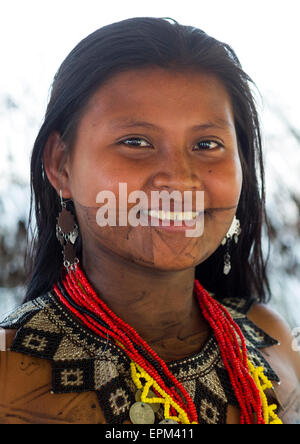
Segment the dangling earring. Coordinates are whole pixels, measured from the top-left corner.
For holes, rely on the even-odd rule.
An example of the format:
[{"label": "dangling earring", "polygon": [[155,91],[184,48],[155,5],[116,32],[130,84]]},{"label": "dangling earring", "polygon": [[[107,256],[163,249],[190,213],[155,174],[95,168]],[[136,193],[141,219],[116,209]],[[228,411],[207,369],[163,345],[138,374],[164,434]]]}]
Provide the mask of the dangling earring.
[{"label": "dangling earring", "polygon": [[74,270],[79,260],[76,256],[76,253],[74,245],[79,233],[79,228],[71,211],[67,210],[67,203],[63,201],[62,197],[62,193],[60,189],[60,197],[61,209],[57,218],[56,231],[56,236],[62,247],[63,263],[69,273],[69,269]]},{"label": "dangling earring", "polygon": [[225,237],[224,238],[221,243],[223,246],[226,245],[226,251],[224,257],[224,263],[223,274],[228,275],[231,269],[231,265],[230,246],[233,238],[235,243],[237,244],[238,242],[238,236],[239,236],[241,232],[240,221],[234,215],[234,218],[230,227]]}]

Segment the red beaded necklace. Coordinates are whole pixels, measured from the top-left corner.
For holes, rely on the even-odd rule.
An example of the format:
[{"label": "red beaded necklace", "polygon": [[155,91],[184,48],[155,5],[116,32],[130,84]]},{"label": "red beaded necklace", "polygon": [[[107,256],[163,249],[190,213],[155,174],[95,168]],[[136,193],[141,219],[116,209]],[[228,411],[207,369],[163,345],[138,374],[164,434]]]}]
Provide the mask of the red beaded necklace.
[{"label": "red beaded necklace", "polygon": [[[63,271],[62,281],[54,285],[54,291],[62,303],[88,328],[101,337],[111,340],[127,354],[132,361],[140,366],[185,413],[190,423],[198,423],[197,411],[194,402],[186,390],[170,371],[165,363],[138,334],[133,328],[113,313],[95,292],[78,264],[73,269],[69,267],[68,272]],[[204,317],[212,329],[219,346],[224,365],[229,375],[230,380],[241,410],[240,424],[265,424],[260,393],[249,371],[248,366],[247,352],[245,340],[239,327],[234,321],[228,311],[210,295],[195,278],[194,289],[199,305]],[[171,414],[176,414],[172,405],[170,409]]]}]

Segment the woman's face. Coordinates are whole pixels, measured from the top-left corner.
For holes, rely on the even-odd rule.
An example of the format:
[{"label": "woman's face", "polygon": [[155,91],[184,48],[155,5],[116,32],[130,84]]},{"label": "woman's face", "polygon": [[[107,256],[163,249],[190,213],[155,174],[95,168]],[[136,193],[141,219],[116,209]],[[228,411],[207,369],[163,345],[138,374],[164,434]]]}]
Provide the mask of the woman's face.
[{"label": "woman's face", "polygon": [[[68,177],[63,189],[63,196],[73,199],[83,241],[84,255],[91,246],[140,265],[162,270],[180,270],[196,266],[210,256],[218,247],[229,229],[238,204],[242,185],[242,173],[238,150],[234,119],[230,98],[224,86],[216,77],[194,72],[177,72],[154,67],[120,73],[109,79],[92,97],[78,127],[76,141],[64,167]],[[204,230],[201,236],[187,237],[184,230],[170,231],[158,226],[118,226],[118,212],[116,226],[99,227],[96,219],[97,211],[103,204],[95,202],[99,191],[111,191],[116,198],[116,210],[119,206],[119,183],[127,183],[127,196],[133,191],[143,191],[148,198],[147,208],[151,208],[151,191],[179,191],[183,197],[185,191],[193,191],[193,208],[195,208],[195,191],[204,191]],[[127,203],[128,211],[139,202]],[[133,121],[145,122],[133,125]]]}]

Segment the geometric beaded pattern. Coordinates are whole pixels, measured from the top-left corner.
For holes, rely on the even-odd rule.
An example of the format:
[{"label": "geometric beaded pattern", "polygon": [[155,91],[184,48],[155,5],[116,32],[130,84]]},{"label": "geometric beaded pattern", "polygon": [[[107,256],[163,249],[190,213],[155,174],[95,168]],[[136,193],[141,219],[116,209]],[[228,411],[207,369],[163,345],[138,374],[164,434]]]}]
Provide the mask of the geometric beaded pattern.
[{"label": "geometric beaded pattern", "polygon": [[[120,424],[129,419],[129,409],[135,401],[136,387],[131,378],[130,360],[124,351],[111,342],[98,337],[79,323],[59,301],[53,291],[21,306],[0,323],[1,328],[18,328],[17,333],[10,350],[50,360],[52,364],[52,392],[57,393],[95,391],[107,424]],[[193,400],[197,410],[199,424],[225,424],[228,405],[239,406],[230,382],[228,374],[224,366],[216,339],[212,334],[198,353],[183,359],[166,363],[173,374],[183,385]],[[279,381],[278,377],[258,349],[278,344],[276,340],[272,338],[253,323],[246,316],[251,307],[251,302],[240,299],[225,299],[220,302],[226,307],[244,335],[250,361],[256,366],[264,366],[265,374],[270,380]],[[155,424],[164,418],[162,408],[156,413]]]}]

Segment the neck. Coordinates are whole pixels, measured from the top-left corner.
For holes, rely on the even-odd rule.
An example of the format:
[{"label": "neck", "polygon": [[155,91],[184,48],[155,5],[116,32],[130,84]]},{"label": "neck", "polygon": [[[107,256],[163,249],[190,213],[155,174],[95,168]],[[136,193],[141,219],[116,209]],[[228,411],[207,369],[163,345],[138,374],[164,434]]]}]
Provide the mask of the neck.
[{"label": "neck", "polygon": [[194,288],[195,268],[177,271],[163,271],[147,268],[101,250],[90,254],[83,250],[83,268],[90,283],[99,296],[117,316],[133,327],[142,338],[165,360],[171,360],[180,359],[198,351],[208,337],[208,326],[202,315],[197,301],[194,295]]}]

